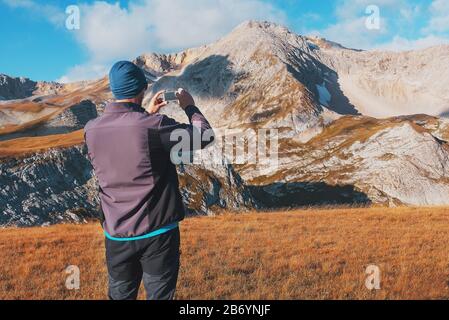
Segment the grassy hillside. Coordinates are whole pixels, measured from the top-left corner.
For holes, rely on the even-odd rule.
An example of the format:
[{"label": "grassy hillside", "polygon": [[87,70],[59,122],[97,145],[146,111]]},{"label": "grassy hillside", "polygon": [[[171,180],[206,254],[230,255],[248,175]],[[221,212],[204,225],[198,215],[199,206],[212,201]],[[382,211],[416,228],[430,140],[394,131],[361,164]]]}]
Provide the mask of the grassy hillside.
[{"label": "grassy hillside", "polygon": [[47,150],[51,148],[59,148],[68,147],[84,143],[84,130],[78,130],[70,133],[50,135],[38,137],[27,137],[14,139],[12,140],[0,141],[0,158],[25,155]]},{"label": "grassy hillside", "polygon": [[[375,208],[362,209],[304,210],[279,213],[251,213],[239,215],[230,214],[214,217],[198,217],[186,219],[182,224],[182,261],[177,298],[186,299],[382,299],[449,298],[449,208]],[[0,251],[3,257],[0,261],[0,299],[106,299],[106,276],[104,263],[103,236],[97,223],[83,225],[62,225],[42,228],[20,229],[5,229],[0,231]],[[368,291],[365,286],[365,268],[371,264],[379,265],[381,272],[381,290]],[[65,288],[65,268],[69,265],[78,265],[81,271],[81,288],[77,291],[70,291]]]}]

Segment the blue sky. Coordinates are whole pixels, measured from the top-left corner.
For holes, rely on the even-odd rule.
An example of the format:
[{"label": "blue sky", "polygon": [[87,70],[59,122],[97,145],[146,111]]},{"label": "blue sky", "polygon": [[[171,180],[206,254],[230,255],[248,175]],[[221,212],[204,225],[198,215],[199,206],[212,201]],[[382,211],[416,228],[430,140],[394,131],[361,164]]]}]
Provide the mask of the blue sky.
[{"label": "blue sky", "polygon": [[[70,81],[95,78],[105,74],[112,62],[118,59],[132,59],[145,51],[170,52],[211,42],[230,31],[241,22],[248,19],[269,20],[283,24],[299,34],[321,36],[350,47],[369,49],[410,50],[449,42],[449,0],[230,0],[164,0],[80,1],[0,0],[0,35],[2,43],[0,50],[0,72],[15,76],[24,76],[37,80],[50,80]],[[66,28],[66,8],[70,5],[77,5],[80,10],[80,30],[70,30]],[[379,27],[368,28],[365,23],[372,17],[377,17],[377,12],[366,12],[369,5],[375,5],[379,12]]]}]

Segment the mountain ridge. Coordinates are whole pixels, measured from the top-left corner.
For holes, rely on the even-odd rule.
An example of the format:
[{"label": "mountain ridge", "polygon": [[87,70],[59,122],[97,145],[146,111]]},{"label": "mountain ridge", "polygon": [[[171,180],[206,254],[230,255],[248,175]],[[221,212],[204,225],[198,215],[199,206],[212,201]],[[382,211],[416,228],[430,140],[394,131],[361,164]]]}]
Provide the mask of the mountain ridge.
[{"label": "mountain ridge", "polygon": [[[229,34],[210,44],[172,54],[147,53],[135,58],[135,63],[143,68],[150,83],[149,92],[183,87],[190,91],[203,112],[217,131],[225,130],[256,131],[260,129],[277,130],[279,141],[278,166],[255,164],[237,164],[225,155],[218,164],[207,161],[223,153],[218,143],[203,152],[202,163],[178,167],[183,198],[190,214],[215,214],[228,209],[241,210],[338,204],[377,205],[436,205],[449,204],[445,196],[449,191],[449,173],[446,163],[449,156],[449,121],[444,116],[449,107],[449,96],[443,85],[449,72],[445,73],[449,60],[449,45],[403,53],[361,51],[344,47],[329,40],[298,35],[282,26],[266,22],[249,21],[238,26]],[[87,159],[80,129],[89,119],[102,114],[105,104],[112,99],[107,78],[68,84],[39,85],[41,89],[22,99],[0,102],[0,204],[7,208],[0,217],[0,225],[28,225],[75,221],[96,215],[98,210],[97,187],[93,171]],[[162,112],[184,122],[185,116],[180,108],[170,104]],[[54,126],[65,127],[55,131]],[[143,105],[148,103],[149,93]]]}]

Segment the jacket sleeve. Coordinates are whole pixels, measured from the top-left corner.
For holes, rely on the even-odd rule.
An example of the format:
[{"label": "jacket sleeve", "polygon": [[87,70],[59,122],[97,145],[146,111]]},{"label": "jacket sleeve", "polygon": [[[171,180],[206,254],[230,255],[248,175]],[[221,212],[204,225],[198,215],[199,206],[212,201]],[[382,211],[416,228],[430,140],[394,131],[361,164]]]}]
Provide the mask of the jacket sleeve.
[{"label": "jacket sleeve", "polygon": [[173,119],[163,115],[159,127],[159,134],[161,143],[163,147],[167,152],[171,152],[172,148],[179,143],[182,142],[183,146],[187,146],[182,150],[187,151],[201,150],[205,148],[214,141],[215,137],[212,127],[204,116],[196,106],[189,106],[184,109],[189,120],[189,124],[180,123]]}]

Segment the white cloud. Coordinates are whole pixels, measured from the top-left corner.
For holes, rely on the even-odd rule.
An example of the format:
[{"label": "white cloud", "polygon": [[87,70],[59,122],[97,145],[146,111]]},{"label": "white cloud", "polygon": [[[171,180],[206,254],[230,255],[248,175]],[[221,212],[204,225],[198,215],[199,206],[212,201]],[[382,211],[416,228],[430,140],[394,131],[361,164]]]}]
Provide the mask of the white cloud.
[{"label": "white cloud", "polygon": [[76,81],[95,79],[101,78],[109,72],[110,66],[109,64],[97,64],[93,62],[89,62],[84,64],[75,66],[71,68],[65,75],[55,81],[62,83],[66,83]]},{"label": "white cloud", "polygon": [[[121,7],[119,3],[111,4],[102,1],[81,5],[81,28],[76,33],[76,40],[89,51],[90,60],[87,64],[73,67],[62,79],[66,81],[72,81],[96,76],[98,70],[105,69],[115,60],[122,59],[132,59],[145,52],[176,50],[206,44],[217,39],[225,34],[242,21],[250,19],[263,19],[280,22],[284,21],[284,13],[261,0],[143,0],[138,2],[133,2],[126,8]],[[95,66],[97,71],[91,72],[89,68]]]},{"label": "white cloud", "polygon": [[[430,14],[429,24],[421,30],[421,37],[413,38],[409,38],[398,35],[394,36],[392,40],[374,47],[375,49],[397,51],[417,50],[444,44],[449,44],[449,38],[437,34],[440,32],[449,31],[449,1],[445,0],[434,0],[427,9]],[[418,5],[417,6],[401,7],[400,11],[402,18],[411,22],[418,16],[423,14],[423,10],[422,6]]]},{"label": "white cloud", "polygon": [[215,40],[228,32],[239,23],[246,20],[268,20],[276,22],[282,22],[285,20],[284,13],[270,4],[259,0],[156,0],[152,1],[147,1],[153,14],[154,20],[154,32],[159,45],[163,48],[190,47],[205,44]]},{"label": "white cloud", "polygon": [[[103,75],[113,61],[121,59],[132,59],[143,53],[153,51],[173,51],[209,43],[231,31],[233,27],[246,20],[268,20],[282,23],[286,20],[284,12],[264,0],[141,0],[130,1],[127,7],[122,7],[119,2],[113,3],[102,1],[96,1],[90,4],[79,4],[81,16],[80,30],[73,31],[75,38],[89,53],[89,61],[82,65],[75,66],[59,79],[66,82],[93,78]],[[64,10],[53,5],[43,5],[34,0],[0,0],[11,7],[26,9],[43,16],[55,25],[63,26],[66,18]]]},{"label": "white cloud", "polygon": [[[70,81],[97,78],[103,76],[113,62],[119,59],[132,59],[142,53],[154,51],[161,52],[173,51],[209,43],[228,33],[234,27],[245,20],[268,20],[283,23],[287,20],[285,13],[265,0],[138,0],[130,1],[127,7],[120,6],[119,2],[113,3],[98,1],[88,4],[80,4],[81,12],[81,30],[73,31],[76,40],[88,51],[89,59],[87,63],[73,67],[59,80]],[[366,49],[379,48],[394,50],[405,50],[425,47],[448,42],[439,32],[449,31],[449,0],[434,0],[428,10],[431,15],[428,26],[422,30],[422,38],[414,39],[403,35],[402,31],[409,35],[408,30],[422,10],[423,5],[415,5],[405,0],[338,0],[335,12],[336,22],[313,32],[349,47]],[[65,15],[64,10],[55,6],[38,4],[37,0],[0,0],[12,7],[28,9],[45,17],[54,24],[59,26],[64,25]],[[380,8],[381,28],[377,30],[368,30],[365,25],[366,20],[365,9],[373,3]]]},{"label": "white cloud", "polygon": [[430,20],[428,24],[423,30],[424,33],[433,32],[445,32],[449,31],[449,0],[434,0],[430,6],[429,10],[431,15]]},{"label": "white cloud", "polygon": [[381,27],[379,30],[370,30],[365,26],[366,17],[360,17],[340,22],[330,26],[319,33],[326,38],[342,44],[347,47],[359,49],[369,49],[373,47],[379,37],[383,35],[387,31],[386,21],[382,18],[380,23]]},{"label": "white cloud", "polygon": [[414,11],[415,6],[407,2],[407,0],[338,0],[337,3],[335,13],[339,20],[351,19],[355,17],[360,16],[360,13],[365,11],[368,6],[375,5],[379,7],[382,15],[384,10],[393,10],[400,11],[401,15],[403,14],[407,15]]},{"label": "white cloud", "polygon": [[77,40],[88,49],[94,60],[104,60],[134,56],[150,50],[169,50],[190,47],[208,43],[215,40],[229,31],[242,21],[250,19],[265,19],[279,21],[283,19],[283,14],[268,4],[259,0],[147,0],[130,4],[128,9],[122,8],[119,3],[111,4],[100,1],[90,5],[81,5],[81,28],[77,33]]},{"label": "white cloud", "polygon": [[80,30],[75,31],[77,41],[87,49],[92,61],[97,62],[104,62],[114,59],[129,58],[137,55],[143,51],[153,48],[154,38],[152,30],[152,18],[147,8],[139,8],[132,5],[129,9],[121,8],[119,3],[111,4],[104,2],[95,2],[93,5],[81,5],[81,17]]},{"label": "white cloud", "polygon": [[[388,31],[388,21],[385,17],[384,10],[394,8],[398,8],[405,0],[378,0],[373,2],[372,0],[339,0],[336,5],[335,14],[337,19],[336,23],[330,25],[319,31],[320,35],[331,40],[342,44],[347,47],[361,49],[370,49],[378,42],[379,38],[385,35]],[[369,16],[365,10],[374,3],[379,9],[380,29],[369,29],[365,26]]]},{"label": "white cloud", "polygon": [[[340,43],[348,47],[364,49],[382,49],[398,51],[407,50],[420,49],[448,42],[447,38],[436,36],[431,32],[423,33],[423,38],[411,39],[401,36],[402,32],[407,33],[412,29],[416,18],[421,15],[423,10],[422,5],[403,0],[339,0],[335,12],[337,22],[319,31],[319,34],[329,39]],[[449,0],[434,0],[430,10],[433,14],[432,24],[435,31],[441,30],[449,26]],[[378,6],[380,11],[380,30],[369,30],[365,27],[365,23],[367,16],[362,15],[367,7],[373,4]],[[390,38],[389,42],[385,42],[385,38]]]},{"label": "white cloud", "polygon": [[441,37],[434,35],[429,35],[423,38],[415,39],[407,39],[399,36],[395,36],[391,42],[376,46],[375,48],[380,50],[403,51],[424,49],[430,47],[443,44],[449,44],[449,39]]},{"label": "white cloud", "polygon": [[53,24],[58,27],[64,27],[65,15],[64,13],[65,12],[54,6],[45,4],[39,4],[31,0],[0,0],[5,4],[12,8],[19,8],[26,9],[32,11],[35,15],[42,16]]},{"label": "white cloud", "polygon": [[416,5],[414,6],[403,6],[399,11],[401,18],[403,18],[407,23],[413,22],[413,18],[414,19],[418,17],[422,14],[422,9],[421,5]]}]

